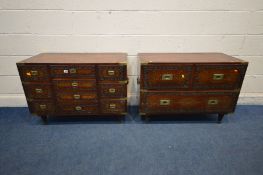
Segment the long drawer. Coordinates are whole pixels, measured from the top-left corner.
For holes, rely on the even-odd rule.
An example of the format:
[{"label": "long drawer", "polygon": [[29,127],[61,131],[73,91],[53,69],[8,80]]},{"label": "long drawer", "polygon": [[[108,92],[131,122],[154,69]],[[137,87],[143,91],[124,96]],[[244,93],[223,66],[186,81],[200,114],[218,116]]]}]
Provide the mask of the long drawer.
[{"label": "long drawer", "polygon": [[235,107],[239,92],[218,92],[214,91],[202,92],[177,91],[172,92],[166,91],[148,91],[146,92],[141,92],[141,104],[140,108],[142,113],[194,113],[201,112],[199,113],[207,112],[215,113],[222,112],[233,112]]}]

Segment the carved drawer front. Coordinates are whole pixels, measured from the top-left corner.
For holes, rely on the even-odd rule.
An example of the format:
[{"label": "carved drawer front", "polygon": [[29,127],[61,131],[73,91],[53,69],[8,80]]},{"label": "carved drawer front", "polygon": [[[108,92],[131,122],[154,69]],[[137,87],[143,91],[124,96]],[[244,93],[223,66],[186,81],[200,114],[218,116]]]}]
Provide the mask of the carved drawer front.
[{"label": "carved drawer front", "polygon": [[33,83],[35,84],[30,83],[32,84],[27,83],[23,83],[23,85],[25,92],[27,98],[51,98],[52,96],[52,94],[51,85],[47,84],[39,84]]},{"label": "carved drawer front", "polygon": [[102,100],[101,101],[101,112],[104,113],[117,113],[121,114],[122,113],[126,113],[127,109],[127,103],[126,99],[120,100],[122,99],[104,99]]},{"label": "carved drawer front", "polygon": [[58,104],[58,107],[56,112],[59,114],[67,115],[71,115],[88,114],[93,114],[97,113],[97,105],[91,104],[81,103],[76,102],[72,103],[68,103]]},{"label": "carved drawer front", "polygon": [[52,102],[48,101],[31,101],[29,102],[28,103],[30,112],[38,115],[48,115],[53,114],[55,107],[54,109],[54,104]]},{"label": "carved drawer front", "polygon": [[51,71],[51,75],[54,77],[89,77],[94,78],[95,76],[95,66],[93,65],[54,65],[50,66]]},{"label": "carved drawer front", "polygon": [[54,85],[55,89],[59,90],[62,89],[68,89],[85,90],[95,90],[96,88],[96,80],[94,79],[77,79],[73,80],[53,80]]},{"label": "carved drawer front", "polygon": [[142,94],[141,103],[141,111],[147,113],[165,113],[174,112],[179,113],[208,112],[231,112],[234,110],[235,102],[237,98],[238,93],[209,92],[211,93],[201,92],[155,92],[153,93],[147,92]]},{"label": "carved drawer front", "polygon": [[238,65],[199,65],[196,67],[196,71],[193,83],[194,88],[197,89],[236,89],[240,88],[243,80],[244,75],[246,70],[246,66]]},{"label": "carved drawer front", "polygon": [[183,65],[185,66],[179,65],[142,65],[141,69],[142,75],[142,80],[141,85],[142,83],[142,88],[149,89],[185,89],[189,88],[191,82],[192,70],[192,66],[190,65]]},{"label": "carved drawer front", "polygon": [[125,84],[118,84],[108,83],[104,83],[99,85],[100,87],[100,94],[102,98],[113,97],[119,98],[124,97],[128,96],[127,95],[127,85]]},{"label": "carved drawer front", "polygon": [[73,93],[67,92],[57,92],[57,101],[58,101],[62,102],[66,100],[73,101],[77,101],[86,100],[88,104],[88,100],[91,103],[97,103],[97,94],[92,92],[77,92]]},{"label": "carved drawer front", "polygon": [[127,79],[126,70],[126,65],[100,65],[98,66],[99,74],[99,79],[102,80],[125,80]]},{"label": "carved drawer front", "polygon": [[49,77],[48,70],[47,66],[43,65],[18,65],[18,68],[20,76],[22,81],[44,81],[49,80]]}]

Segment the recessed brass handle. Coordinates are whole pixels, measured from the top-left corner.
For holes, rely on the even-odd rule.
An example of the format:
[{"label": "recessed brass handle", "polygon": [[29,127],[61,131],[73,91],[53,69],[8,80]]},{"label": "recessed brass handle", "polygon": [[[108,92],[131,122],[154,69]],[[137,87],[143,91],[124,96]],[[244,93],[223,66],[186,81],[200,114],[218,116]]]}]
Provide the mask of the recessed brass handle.
[{"label": "recessed brass handle", "polygon": [[44,104],[40,104],[39,106],[41,110],[44,110],[48,107]]},{"label": "recessed brass handle", "polygon": [[214,99],[210,99],[212,100],[208,100],[208,105],[217,105],[218,104],[218,100]]},{"label": "recessed brass handle", "polygon": [[80,99],[80,95],[79,94],[75,94],[73,95],[74,99]]},{"label": "recessed brass handle", "polygon": [[77,87],[78,86],[78,82],[73,82],[70,84],[74,87]]},{"label": "recessed brass handle", "polygon": [[81,111],[82,109],[82,107],[80,106],[76,106],[75,109],[77,111]]},{"label": "recessed brass handle", "polygon": [[172,80],[173,78],[173,74],[163,74],[162,76],[162,80]]},{"label": "recessed brass handle", "polygon": [[160,105],[165,106],[166,105],[170,105],[170,100],[160,100]]},{"label": "recessed brass handle", "polygon": [[115,109],[116,108],[116,104],[110,104],[109,107],[111,109]]},{"label": "recessed brass handle", "polygon": [[115,71],[113,70],[108,70],[108,75],[113,76],[111,75],[115,75]]},{"label": "recessed brass handle", "polygon": [[107,91],[109,91],[109,93],[115,93],[116,91],[116,89],[115,88],[111,88]]},{"label": "recessed brass handle", "polygon": [[77,72],[76,68],[70,68],[69,71],[71,74],[75,74]]},{"label": "recessed brass handle", "polygon": [[213,80],[222,80],[224,78],[224,74],[213,74]]},{"label": "recessed brass handle", "polygon": [[38,71],[32,70],[30,71],[31,75],[36,76],[38,75]]},{"label": "recessed brass handle", "polygon": [[36,88],[35,91],[37,93],[43,93],[43,90],[40,88]]}]

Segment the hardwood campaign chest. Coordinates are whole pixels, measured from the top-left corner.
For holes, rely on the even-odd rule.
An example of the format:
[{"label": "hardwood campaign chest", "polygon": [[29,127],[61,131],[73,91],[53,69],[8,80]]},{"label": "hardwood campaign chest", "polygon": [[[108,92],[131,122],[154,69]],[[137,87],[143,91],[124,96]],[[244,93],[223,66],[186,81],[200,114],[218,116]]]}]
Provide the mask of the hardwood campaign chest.
[{"label": "hardwood campaign chest", "polygon": [[139,56],[141,69],[140,78],[140,114],[148,119],[150,115],[163,114],[179,114],[202,113],[214,113],[218,114],[218,121],[220,122],[225,114],[234,112],[242,84],[248,64],[248,62],[220,53],[141,53]]},{"label": "hardwood campaign chest", "polygon": [[44,121],[47,121],[47,116],[65,116],[69,115],[76,116],[101,115],[109,115],[122,116],[127,113],[127,87],[128,79],[127,77],[126,54],[120,53],[43,53],[17,63],[19,73],[22,83],[30,112],[37,115],[41,116]]}]

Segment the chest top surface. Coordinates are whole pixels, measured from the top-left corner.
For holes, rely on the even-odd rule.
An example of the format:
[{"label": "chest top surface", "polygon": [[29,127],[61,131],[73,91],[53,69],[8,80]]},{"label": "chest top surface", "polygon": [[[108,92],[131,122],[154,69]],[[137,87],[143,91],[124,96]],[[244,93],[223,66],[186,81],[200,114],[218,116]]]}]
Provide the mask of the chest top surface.
[{"label": "chest top surface", "polygon": [[54,64],[59,63],[57,64],[64,63],[73,63],[71,64],[78,63],[84,63],[88,64],[97,63],[118,63],[125,62],[126,60],[126,56],[128,56],[124,53],[42,53],[37,55],[19,62],[17,63],[37,63],[41,64],[41,63],[45,64],[50,63]]},{"label": "chest top surface", "polygon": [[247,62],[237,58],[221,53],[141,53],[137,55],[139,56],[139,58],[142,63],[231,63],[247,63]]}]

